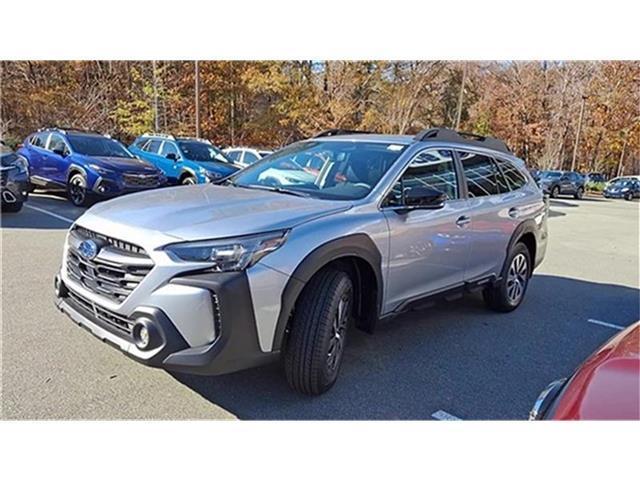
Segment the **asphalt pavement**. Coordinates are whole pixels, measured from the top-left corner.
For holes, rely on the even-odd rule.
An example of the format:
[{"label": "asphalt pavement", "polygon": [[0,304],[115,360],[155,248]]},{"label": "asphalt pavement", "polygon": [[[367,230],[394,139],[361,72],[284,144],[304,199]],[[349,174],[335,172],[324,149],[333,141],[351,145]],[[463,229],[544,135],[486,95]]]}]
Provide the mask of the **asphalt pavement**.
[{"label": "asphalt pavement", "polygon": [[546,259],[533,277],[523,305],[511,314],[499,314],[486,310],[479,295],[409,313],[381,325],[373,336],[353,330],[337,385],[324,396],[309,398],[290,391],[278,364],[218,377],[201,377],[169,373],[140,365],[75,325],[54,307],[52,281],[59,267],[66,228],[84,211],[71,205],[65,198],[51,195],[34,195],[19,214],[2,214],[1,248],[2,260],[2,379],[1,416],[7,419],[375,419],[525,419],[539,392],[552,380],[569,375],[580,362],[620,328],[639,320],[639,202],[590,198],[580,201],[571,198],[551,200],[550,241]]}]

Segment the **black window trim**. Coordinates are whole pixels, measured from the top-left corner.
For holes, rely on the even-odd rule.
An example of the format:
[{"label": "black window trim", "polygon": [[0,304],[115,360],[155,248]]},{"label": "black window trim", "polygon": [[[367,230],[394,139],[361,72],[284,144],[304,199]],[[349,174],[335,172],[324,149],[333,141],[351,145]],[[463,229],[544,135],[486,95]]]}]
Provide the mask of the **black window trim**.
[{"label": "black window trim", "polygon": [[[495,160],[496,155],[492,152],[491,153],[480,150],[472,149],[474,148],[460,147],[457,146],[452,148],[459,163],[461,172],[464,179],[464,185],[465,199],[476,198],[493,197],[507,193],[511,192],[500,192],[496,194],[484,195],[481,197],[470,197],[468,190],[468,180],[464,171],[462,160],[459,155],[459,152],[472,153],[477,155],[481,155],[485,157],[490,159],[490,161],[498,171],[502,174],[502,172],[499,168],[499,164]],[[496,178],[496,186],[497,184],[497,180]]]}]

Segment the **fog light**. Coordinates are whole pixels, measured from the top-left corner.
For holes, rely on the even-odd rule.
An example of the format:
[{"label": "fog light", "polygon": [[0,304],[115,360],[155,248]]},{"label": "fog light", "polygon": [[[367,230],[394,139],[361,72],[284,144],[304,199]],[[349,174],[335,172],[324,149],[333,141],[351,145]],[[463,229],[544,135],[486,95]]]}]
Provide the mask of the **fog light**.
[{"label": "fog light", "polygon": [[147,350],[158,347],[162,343],[162,339],[157,329],[152,322],[152,321],[146,318],[140,318],[134,325],[132,331],[133,340],[137,347],[142,350]]},{"label": "fog light", "polygon": [[68,291],[65,284],[62,281],[59,275],[56,275],[54,279],[54,294],[59,298],[68,296]]}]

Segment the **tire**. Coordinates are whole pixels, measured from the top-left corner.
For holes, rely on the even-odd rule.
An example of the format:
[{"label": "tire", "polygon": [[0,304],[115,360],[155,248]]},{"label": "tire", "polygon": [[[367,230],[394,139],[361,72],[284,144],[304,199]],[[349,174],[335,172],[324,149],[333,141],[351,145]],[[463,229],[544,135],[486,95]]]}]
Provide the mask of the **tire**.
[{"label": "tire", "polygon": [[187,175],[183,177],[180,182],[181,185],[194,185],[198,183],[196,179],[192,176],[191,175]]},{"label": "tire", "polygon": [[509,312],[515,310],[523,301],[532,271],[532,262],[528,248],[522,243],[517,243],[512,249],[506,259],[501,275],[501,280],[488,287],[483,291],[483,295],[486,305],[491,309],[500,312]]},{"label": "tire", "polygon": [[557,198],[559,194],[559,188],[558,186],[554,186],[551,190],[550,195],[551,198]]},{"label": "tire", "polygon": [[631,192],[627,192],[625,195],[625,200],[630,201],[634,200],[633,199],[633,193]]},{"label": "tire", "polygon": [[582,187],[579,187],[575,194],[574,193],[574,198],[579,200],[583,198],[584,190]]},{"label": "tire", "polygon": [[345,272],[332,268],[326,268],[315,275],[309,282],[303,291],[296,305],[284,353],[284,367],[287,380],[292,389],[300,393],[310,395],[319,395],[330,389],[336,381],[341,366],[354,299],[354,291],[351,279]]},{"label": "tire", "polygon": [[2,211],[4,212],[11,213],[15,213],[19,212],[22,208],[23,206],[23,202],[15,202],[13,203],[3,203],[2,206]]},{"label": "tire", "polygon": [[74,173],[69,179],[67,183],[67,196],[73,205],[80,207],[87,207],[90,203],[90,194],[87,189],[87,183],[85,177],[79,173]]}]

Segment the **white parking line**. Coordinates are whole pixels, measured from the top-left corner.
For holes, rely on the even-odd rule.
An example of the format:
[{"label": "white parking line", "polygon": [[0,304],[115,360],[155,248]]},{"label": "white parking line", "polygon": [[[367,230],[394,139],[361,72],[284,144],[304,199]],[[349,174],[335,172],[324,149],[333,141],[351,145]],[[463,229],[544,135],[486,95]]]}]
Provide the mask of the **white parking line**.
[{"label": "white parking line", "polygon": [[442,410],[438,410],[431,415],[434,419],[446,421],[457,421],[462,420],[462,419]]},{"label": "white parking line", "polygon": [[49,211],[41,208],[26,204],[24,206],[30,209],[46,214],[55,218],[66,222],[70,224],[71,224],[75,221],[73,220],[68,218]]},{"label": "white parking line", "polygon": [[588,322],[591,323],[618,330],[624,330],[625,327],[618,325],[594,319],[587,319]]}]

